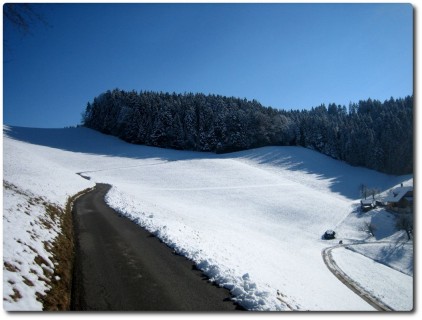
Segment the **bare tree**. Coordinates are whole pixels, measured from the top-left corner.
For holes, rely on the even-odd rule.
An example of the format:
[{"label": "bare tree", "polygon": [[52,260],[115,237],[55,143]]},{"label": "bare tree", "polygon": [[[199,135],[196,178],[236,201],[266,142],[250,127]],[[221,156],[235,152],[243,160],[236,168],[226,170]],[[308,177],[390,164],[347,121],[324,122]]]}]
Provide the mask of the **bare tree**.
[{"label": "bare tree", "polygon": [[413,232],[413,214],[409,213],[404,213],[406,214],[400,214],[396,222],[396,227],[400,230],[405,230],[409,241],[411,238],[411,236]]},{"label": "bare tree", "polygon": [[368,187],[364,184],[360,184],[359,188],[360,194],[362,198],[366,199],[366,198],[368,194]]},{"label": "bare tree", "polygon": [[375,235],[375,231],[376,233],[377,228],[374,224],[368,221],[366,222],[361,223],[358,229],[359,231],[363,231],[369,233],[373,238]]},{"label": "bare tree", "polygon": [[3,14],[4,20],[10,23],[14,27],[18,30],[25,35],[30,34],[30,30],[33,25],[40,22],[47,26],[48,24],[42,15],[35,9],[33,4],[25,3],[6,3],[3,7]]},{"label": "bare tree", "polygon": [[382,191],[378,188],[372,188],[368,189],[368,194],[372,196],[373,199],[375,199],[375,196],[379,194]]},{"label": "bare tree", "polygon": [[374,199],[376,198],[374,197],[382,191],[378,188],[370,188],[364,184],[363,183],[359,185],[359,188],[360,194],[363,199],[367,199],[368,196],[372,196],[373,200]]}]

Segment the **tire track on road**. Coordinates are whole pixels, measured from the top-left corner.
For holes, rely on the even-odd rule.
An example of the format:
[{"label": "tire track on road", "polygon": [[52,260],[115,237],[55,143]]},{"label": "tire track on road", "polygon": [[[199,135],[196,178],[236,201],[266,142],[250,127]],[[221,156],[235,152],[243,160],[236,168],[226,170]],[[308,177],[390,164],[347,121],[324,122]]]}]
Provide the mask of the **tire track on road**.
[{"label": "tire track on road", "polygon": [[323,260],[327,267],[340,281],[378,311],[395,311],[387,305],[377,298],[373,296],[368,292],[364,289],[340,269],[334,260],[332,256],[332,250],[343,247],[349,246],[352,244],[344,244],[326,248],[321,252]]}]

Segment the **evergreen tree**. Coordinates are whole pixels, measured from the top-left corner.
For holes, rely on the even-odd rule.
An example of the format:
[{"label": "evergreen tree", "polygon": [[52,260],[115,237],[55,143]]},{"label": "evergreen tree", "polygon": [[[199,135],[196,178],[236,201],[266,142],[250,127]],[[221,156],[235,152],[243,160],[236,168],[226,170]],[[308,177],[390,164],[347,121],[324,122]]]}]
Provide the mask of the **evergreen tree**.
[{"label": "evergreen tree", "polygon": [[258,101],[213,95],[187,93],[183,94],[157,92],[135,91],[126,92],[118,89],[109,90],[88,102],[82,118],[82,125],[104,133],[114,135],[128,142],[177,149],[202,151],[227,152],[271,145],[295,145],[313,149],[336,159],[343,160],[355,166],[362,166],[392,174],[404,174],[413,172],[413,96],[402,99],[390,99],[382,102],[370,99],[348,104],[349,108],[331,103],[327,107],[323,104],[310,110],[298,110],[284,111],[262,106]]}]

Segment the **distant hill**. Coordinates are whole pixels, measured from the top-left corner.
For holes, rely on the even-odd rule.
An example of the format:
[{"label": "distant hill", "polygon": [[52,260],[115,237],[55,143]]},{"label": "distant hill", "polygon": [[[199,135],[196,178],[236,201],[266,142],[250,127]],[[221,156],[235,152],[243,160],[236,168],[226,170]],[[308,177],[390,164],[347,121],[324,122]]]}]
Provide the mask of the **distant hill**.
[{"label": "distant hill", "polygon": [[175,149],[224,153],[266,146],[302,146],[322,153],[339,160],[343,160],[355,166],[362,166],[391,174],[408,174],[413,172],[413,95],[402,99],[390,99],[383,102],[371,99],[350,104],[348,108],[337,104],[321,105],[310,110],[296,110],[286,111],[263,106],[257,101],[224,96],[187,93],[183,94],[169,93],[125,91],[116,89],[103,93],[88,103],[82,121],[83,125],[107,134],[111,134],[131,143]]}]

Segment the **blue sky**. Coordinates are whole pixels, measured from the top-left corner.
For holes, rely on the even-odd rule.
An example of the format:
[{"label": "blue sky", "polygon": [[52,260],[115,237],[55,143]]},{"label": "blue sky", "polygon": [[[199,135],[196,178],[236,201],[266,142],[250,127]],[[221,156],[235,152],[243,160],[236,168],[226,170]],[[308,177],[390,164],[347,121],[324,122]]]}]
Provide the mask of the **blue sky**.
[{"label": "blue sky", "polygon": [[409,4],[50,4],[35,6],[50,26],[37,23],[32,26],[31,35],[24,36],[5,24],[3,34],[5,42],[3,68],[3,115],[5,124],[35,127],[60,127],[78,124],[87,102],[108,89],[141,90],[212,93],[258,100],[264,105],[284,109],[304,109],[333,102],[344,105],[368,98],[384,100],[392,96],[396,98],[413,94],[413,7]]}]

